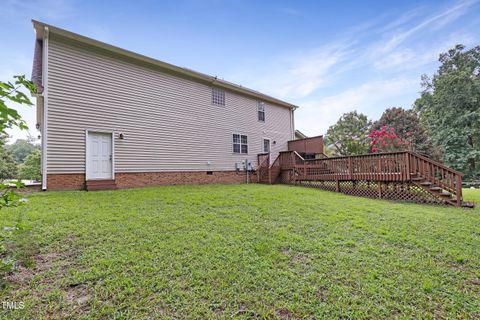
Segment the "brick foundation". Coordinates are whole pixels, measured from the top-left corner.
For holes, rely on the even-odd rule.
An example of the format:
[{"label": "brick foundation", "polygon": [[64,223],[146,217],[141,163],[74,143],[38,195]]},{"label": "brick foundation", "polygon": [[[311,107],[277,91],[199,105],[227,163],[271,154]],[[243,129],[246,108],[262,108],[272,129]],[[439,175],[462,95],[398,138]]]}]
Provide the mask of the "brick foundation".
[{"label": "brick foundation", "polygon": [[115,176],[116,183],[118,188],[126,188],[150,186],[163,185],[201,184],[234,184],[246,182],[246,177],[244,172],[238,173],[234,171],[214,171],[212,175],[209,175],[205,172],[157,172],[135,173],[116,173]]},{"label": "brick foundation", "polygon": [[85,189],[85,174],[48,174],[47,181],[47,190],[51,191],[58,190],[81,190]]},{"label": "brick foundation", "polygon": [[[202,172],[153,172],[131,173],[115,173],[115,181],[118,188],[128,188],[152,186],[165,185],[200,184],[234,184],[243,183],[247,180],[244,172],[228,171],[213,171],[211,176],[204,171]],[[85,189],[85,174],[49,174],[47,181],[47,189],[51,191],[56,190],[81,190]],[[252,182],[257,182],[256,175],[252,174],[250,176]]]}]

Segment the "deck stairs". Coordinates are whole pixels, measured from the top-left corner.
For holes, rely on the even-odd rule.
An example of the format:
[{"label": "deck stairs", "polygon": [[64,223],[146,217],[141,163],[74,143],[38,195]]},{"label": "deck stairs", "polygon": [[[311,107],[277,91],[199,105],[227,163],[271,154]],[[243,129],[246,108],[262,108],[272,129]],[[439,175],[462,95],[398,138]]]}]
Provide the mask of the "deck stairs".
[{"label": "deck stairs", "polygon": [[426,157],[410,151],[361,155],[357,156],[338,157],[307,160],[294,151],[280,152],[272,163],[269,154],[259,154],[257,173],[258,183],[273,184],[279,183],[301,185],[320,188],[354,195],[416,202],[441,204],[449,206],[473,208],[475,203],[463,201],[461,185],[463,174]]}]

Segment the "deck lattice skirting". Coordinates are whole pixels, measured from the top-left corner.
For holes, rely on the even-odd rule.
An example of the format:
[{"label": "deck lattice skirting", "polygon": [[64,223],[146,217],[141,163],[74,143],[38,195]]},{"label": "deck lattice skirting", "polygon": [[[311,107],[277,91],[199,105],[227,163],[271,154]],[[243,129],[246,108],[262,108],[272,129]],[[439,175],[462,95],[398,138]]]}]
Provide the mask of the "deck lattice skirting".
[{"label": "deck lattice skirting", "polygon": [[352,156],[305,160],[296,151],[284,151],[270,164],[270,154],[259,154],[258,159],[258,182],[272,184],[277,183],[297,185],[322,189],[361,197],[400,200],[420,203],[441,204],[460,207],[465,206],[472,207],[473,203],[464,202],[462,195],[462,174],[440,163],[410,151]]}]

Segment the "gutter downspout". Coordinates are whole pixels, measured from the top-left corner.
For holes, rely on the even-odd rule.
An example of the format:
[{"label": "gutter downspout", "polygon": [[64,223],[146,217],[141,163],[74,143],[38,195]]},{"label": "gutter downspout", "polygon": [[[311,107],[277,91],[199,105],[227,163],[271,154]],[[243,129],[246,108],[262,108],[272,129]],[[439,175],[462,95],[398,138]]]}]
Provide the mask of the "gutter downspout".
[{"label": "gutter downspout", "polygon": [[49,31],[48,27],[44,27],[43,43],[42,62],[42,75],[43,79],[42,83],[44,88],[43,93],[43,105],[42,138],[42,189],[43,191],[47,190],[47,178],[48,174],[47,167],[47,157],[48,123],[48,51],[49,45],[48,41],[49,37]]}]

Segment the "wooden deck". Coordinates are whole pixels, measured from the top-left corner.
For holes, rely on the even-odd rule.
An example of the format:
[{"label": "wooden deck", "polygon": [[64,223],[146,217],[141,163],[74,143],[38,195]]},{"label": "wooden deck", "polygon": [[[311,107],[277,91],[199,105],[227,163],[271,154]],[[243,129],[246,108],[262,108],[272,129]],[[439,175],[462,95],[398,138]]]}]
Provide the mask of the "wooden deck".
[{"label": "wooden deck", "polygon": [[472,206],[473,204],[464,202],[462,195],[462,178],[463,174],[442,164],[410,151],[327,158],[308,160],[304,159],[295,151],[286,151],[281,153],[270,166],[270,154],[259,154],[258,176],[259,183],[281,183],[308,186],[360,196],[410,201],[424,203],[431,203],[451,205],[459,207],[464,206]]}]

